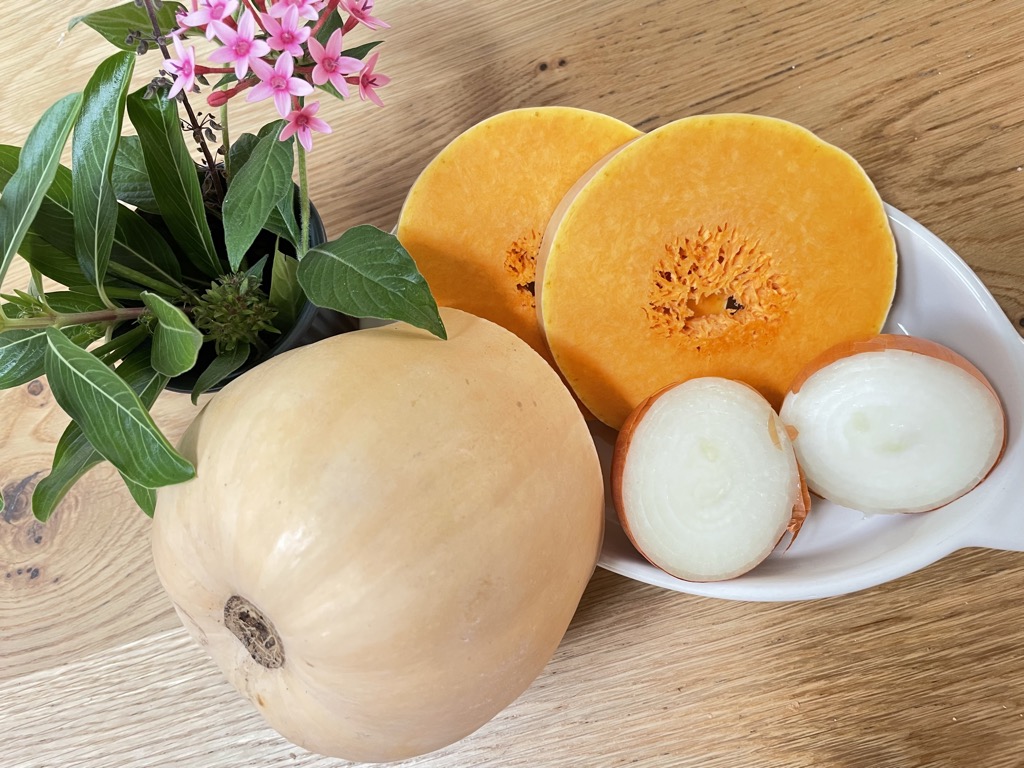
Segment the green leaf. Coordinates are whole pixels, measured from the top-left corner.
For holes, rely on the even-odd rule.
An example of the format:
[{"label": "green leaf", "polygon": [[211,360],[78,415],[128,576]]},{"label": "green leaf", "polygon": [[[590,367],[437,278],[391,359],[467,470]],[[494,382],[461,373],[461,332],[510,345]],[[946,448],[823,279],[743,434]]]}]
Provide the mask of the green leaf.
[{"label": "green leaf", "polygon": [[195,327],[184,312],[163,298],[153,293],[146,292],[141,295],[145,305],[153,314],[158,322],[154,332],[152,358],[152,367],[162,374],[173,377],[182,374],[195,366],[203,340],[202,334]]},{"label": "green leaf", "polygon": [[[335,30],[343,29],[344,20],[340,12],[335,9],[328,16],[324,21],[322,26],[315,36],[324,47]],[[346,51],[345,55],[348,55]]]},{"label": "green leaf", "polygon": [[139,135],[154,195],[164,220],[187,257],[208,277],[218,277],[223,271],[216,252],[206,215],[198,173],[182,134],[175,102],[162,95],[149,99],[143,97],[145,88],[130,94],[127,104],[129,116]]},{"label": "green leaf", "polygon": [[271,212],[264,227],[279,237],[295,245],[298,241],[300,236],[299,226],[295,214],[295,190],[293,189],[280,199],[275,207]]},{"label": "green leaf", "polygon": [[82,107],[72,139],[72,194],[76,256],[84,275],[100,289],[105,278],[118,217],[118,204],[114,194],[111,175],[120,134],[126,99],[136,57],[133,53],[120,52],[102,62],[85,87]]},{"label": "green leaf", "polygon": [[[43,375],[44,371],[43,362],[47,345],[44,328],[16,329],[0,330],[0,389],[7,389],[23,385]],[[47,294],[47,301],[54,311],[62,313],[87,312],[105,307],[97,297],[89,297],[63,292]],[[61,332],[77,346],[85,346],[102,335],[102,331],[97,325],[70,325],[61,328]],[[5,305],[0,311],[0,315],[6,315],[11,305]]]},{"label": "green leaf", "polygon": [[46,300],[50,307],[55,311],[62,314],[68,314],[88,312],[104,309],[104,305],[98,296],[91,296],[69,291],[56,291],[45,294]]},{"label": "green leaf", "polygon": [[[45,522],[73,485],[90,469],[102,461],[103,457],[93,447],[76,422],[71,422],[58,442],[50,474],[37,483],[32,499],[33,512],[36,518]],[[138,396],[143,405],[149,410],[168,382],[167,378],[153,370],[148,363],[150,352],[148,348],[134,351],[115,371]]]},{"label": "green leaf", "polygon": [[232,140],[228,154],[228,158],[232,176],[242,169],[249,159],[254,148],[259,141],[259,136],[249,133],[244,133]]},{"label": "green leaf", "polygon": [[[129,32],[143,31],[147,36],[152,37],[152,24],[145,7],[140,7],[132,0],[116,7],[79,16],[72,18],[68,25],[69,31],[82,22],[92,28],[112,44],[125,51],[135,51],[138,44],[125,42]],[[176,13],[184,7],[178,2],[164,2],[157,12],[157,17],[161,31],[165,34],[177,26]]]},{"label": "green leaf", "polygon": [[65,430],[58,442],[54,456],[51,472],[38,482],[33,492],[32,501],[33,513],[38,520],[45,522],[68,491],[87,471],[101,462],[103,458],[92,446],[76,422],[71,422]]},{"label": "green leaf", "polygon": [[0,389],[7,389],[23,385],[42,375],[44,354],[46,347],[44,329],[15,329],[0,333]]},{"label": "green leaf", "polygon": [[115,157],[112,175],[112,182],[117,199],[145,211],[156,214],[160,213],[146,167],[141,142],[137,136],[122,136]]},{"label": "green leaf", "polygon": [[[0,389],[7,389],[23,385],[44,374],[44,358],[46,350],[46,339],[45,328],[7,330],[0,334]],[[83,347],[103,335],[95,326],[76,325],[63,327],[59,330],[71,343],[78,347]]]},{"label": "green leaf", "polygon": [[156,493],[155,489],[146,487],[134,482],[123,473],[119,473],[135,502],[146,515],[151,518],[154,516],[156,503]]},{"label": "green leaf", "polygon": [[220,89],[227,85],[233,84],[239,80],[234,73],[227,73],[222,76],[217,82],[212,85],[212,90]]},{"label": "green leaf", "polygon": [[[19,253],[43,274],[66,286],[84,287],[87,281],[75,256],[74,233],[74,216],[72,210],[72,175],[69,169],[59,165],[52,183],[45,195],[35,219],[23,241]],[[108,270],[131,280],[129,273],[110,264],[137,270],[172,286],[177,285],[181,265],[166,239],[134,211],[120,204],[117,208],[117,219]],[[0,145],[0,183],[11,177],[18,164],[19,148]],[[107,281],[106,286],[109,297],[117,293],[115,281]],[[167,295],[178,295],[176,290],[166,291]],[[146,287],[157,288],[150,281]]]},{"label": "green leaf", "polygon": [[81,427],[82,431],[99,453],[134,482],[154,488],[187,480],[195,475],[194,467],[175,450],[160,431],[137,395],[123,379],[88,352],[79,348],[54,328],[46,328],[48,346],[45,358],[45,370],[56,402]]},{"label": "green leaf", "polygon": [[298,280],[308,299],[318,306],[333,309],[355,317],[369,317],[402,321],[426,330],[441,338],[446,338],[445,330],[430,290],[411,257],[394,235],[368,225],[360,225],[349,230],[336,240],[311,248],[299,263]]},{"label": "green leaf", "polygon": [[76,260],[51,245],[39,236],[30,231],[26,234],[18,253],[29,263],[30,267],[45,277],[49,277],[65,286],[69,282],[82,282],[82,277]]},{"label": "green leaf", "polygon": [[191,394],[192,403],[196,404],[199,396],[213,388],[243,365],[249,357],[250,351],[250,344],[240,341],[233,349],[224,351],[216,357],[197,379]]},{"label": "green leaf", "polygon": [[263,274],[265,270],[266,264],[269,258],[269,254],[267,254],[262,257],[252,266],[247,269],[245,273],[246,277],[255,277],[258,284],[263,282]]},{"label": "green leaf", "polygon": [[264,226],[270,213],[282,198],[292,193],[293,150],[291,141],[279,141],[276,132],[261,138],[253,149],[250,157],[241,170],[236,171],[226,193],[222,210],[225,232],[225,240],[229,263],[232,270],[237,270],[248,249]]},{"label": "green leaf", "polygon": [[[54,177],[41,202],[39,209],[29,230],[29,234],[34,234],[62,252],[72,257],[75,253],[74,236],[74,217],[72,211],[72,179],[70,169],[58,164]],[[7,145],[0,145],[0,183],[6,183],[18,167],[21,149]]]},{"label": "green leaf", "polygon": [[280,330],[284,331],[294,326],[297,317],[305,298],[297,276],[299,263],[296,259],[278,251],[274,257],[269,295],[270,302],[278,311],[273,321],[275,326]]},{"label": "green leaf", "polygon": [[29,264],[43,275],[65,286],[85,282],[76,259],[57,249],[38,235],[30,231],[23,240],[19,253]]},{"label": "green leaf", "polygon": [[6,183],[0,201],[0,281],[1,283],[14,256],[18,251],[43,202],[46,193],[58,169],[60,157],[72,127],[81,110],[82,98],[80,94],[72,94],[58,101],[47,110],[33,128],[26,140],[24,149],[18,154],[18,166]]},{"label": "green leaf", "polygon": [[133,269],[160,281],[180,288],[182,278],[180,265],[171,247],[150,224],[137,213],[123,206],[119,206],[115,239],[111,255],[111,260],[123,266]]},{"label": "green leaf", "polygon": [[365,58],[367,54],[383,42],[378,40],[370,42],[348,49],[342,50],[342,55],[361,60]]}]

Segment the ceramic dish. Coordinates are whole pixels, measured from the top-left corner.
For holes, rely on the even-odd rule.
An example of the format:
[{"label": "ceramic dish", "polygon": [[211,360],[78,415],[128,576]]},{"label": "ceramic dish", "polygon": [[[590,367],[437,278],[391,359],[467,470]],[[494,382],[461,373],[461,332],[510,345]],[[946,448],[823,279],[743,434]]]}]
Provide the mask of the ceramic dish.
[{"label": "ceramic dish", "polygon": [[[1021,432],[1024,404],[1024,342],[983,283],[949,247],[921,225],[898,210],[886,206],[900,258],[896,297],[885,328],[886,332],[921,336],[944,344],[966,356],[987,375],[1003,401],[1009,426],[1006,449],[1001,462],[982,485],[946,507],[919,515],[868,516],[812,496],[812,511],[795,544],[787,550],[784,543],[756,569],[729,582],[693,583],[674,578],[648,563],[632,546],[622,530],[609,500],[606,510],[607,530],[599,565],[608,570],[650,584],[692,594],[737,600],[786,601],[822,598],[862,590],[905,575],[930,564],[960,548],[975,546],[1024,552],[1024,443]],[[595,439],[607,479],[613,436],[594,428]]]}]

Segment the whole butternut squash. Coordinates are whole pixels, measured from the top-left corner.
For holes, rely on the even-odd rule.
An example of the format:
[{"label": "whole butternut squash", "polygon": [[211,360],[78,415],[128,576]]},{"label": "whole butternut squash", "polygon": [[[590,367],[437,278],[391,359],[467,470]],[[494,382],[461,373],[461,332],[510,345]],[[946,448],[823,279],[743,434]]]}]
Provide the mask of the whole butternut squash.
[{"label": "whole butternut squash", "polygon": [[359,761],[391,761],[438,749],[473,732],[518,696],[542,670],[563,636],[597,561],[603,533],[603,481],[593,441],[574,400],[553,369],[518,337],[490,322],[453,309],[443,309],[447,342],[401,324],[346,334],[277,356],[229,385],[210,402],[182,439],[181,450],[198,468],[195,480],[160,490],[151,540],[157,571],[183,622],[235,685],[285,738],[312,751]]}]

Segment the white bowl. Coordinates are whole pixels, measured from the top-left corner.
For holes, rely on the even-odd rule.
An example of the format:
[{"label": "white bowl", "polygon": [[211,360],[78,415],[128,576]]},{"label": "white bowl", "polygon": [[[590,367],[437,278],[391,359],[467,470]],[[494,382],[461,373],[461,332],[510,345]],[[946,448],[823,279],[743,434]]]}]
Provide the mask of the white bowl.
[{"label": "white bowl", "polygon": [[[764,562],[748,574],[726,582],[694,583],[677,579],[648,563],[633,547],[619,525],[609,492],[606,510],[607,530],[599,565],[607,570],[650,584],[697,595],[750,601],[789,601],[821,598],[853,592],[896,579],[934,562],[960,548],[975,546],[1024,552],[1024,442],[1021,431],[1024,402],[1024,342],[980,279],[949,247],[919,223],[890,206],[886,208],[896,241],[899,259],[898,290],[884,331],[924,337],[942,343],[968,358],[988,377],[1003,401],[1009,425],[1006,450],[1000,463],[984,482],[962,498],[938,510],[916,515],[865,515],[813,496],[811,513],[793,547],[785,549],[786,541]],[[608,433],[593,429],[607,479],[612,446]]]}]

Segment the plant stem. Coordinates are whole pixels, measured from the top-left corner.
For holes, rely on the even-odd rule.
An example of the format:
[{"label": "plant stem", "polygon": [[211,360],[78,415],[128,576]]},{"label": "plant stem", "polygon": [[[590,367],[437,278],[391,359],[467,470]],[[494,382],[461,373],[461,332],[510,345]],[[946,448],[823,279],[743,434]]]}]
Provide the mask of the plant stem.
[{"label": "plant stem", "polygon": [[309,191],[306,156],[306,152],[300,143],[296,140],[295,144],[297,152],[299,176],[300,210],[300,240],[297,250],[297,258],[302,259],[309,247],[309,226],[310,214]]},{"label": "plant stem", "polygon": [[177,297],[182,295],[184,287],[181,283],[169,284],[138,271],[112,261],[108,265],[108,272],[116,276],[158,292],[162,295],[172,297]]},{"label": "plant stem", "polygon": [[320,14],[320,18],[319,18],[311,31],[311,37],[316,35],[327,20],[335,10],[339,4],[339,0],[330,0],[327,6]]},{"label": "plant stem", "polygon": [[223,151],[225,175],[226,182],[230,183],[231,175],[231,170],[229,162],[231,145],[229,131],[229,115],[227,103],[221,106],[220,114],[221,136]]},{"label": "plant stem", "polygon": [[251,0],[242,0],[244,5],[248,7],[254,18],[265,34],[267,31],[259,11],[254,6]]},{"label": "plant stem", "polygon": [[14,329],[26,329],[52,327],[58,328],[73,325],[80,325],[96,323],[114,323],[138,318],[147,313],[148,309],[143,306],[133,308],[117,308],[76,313],[57,314],[50,316],[19,318],[7,318],[4,323],[5,330]]},{"label": "plant stem", "polygon": [[97,282],[96,287],[98,295],[103,304],[110,309],[115,309],[116,305],[107,296],[105,287],[101,282]]},{"label": "plant stem", "polygon": [[[149,16],[156,41],[165,59],[171,59],[170,51],[162,40],[163,34],[160,28],[158,16],[152,0],[142,0]],[[203,153],[209,170],[213,178],[214,187],[219,200],[223,200],[223,191],[219,175],[215,172],[216,164],[213,156],[200,130],[198,134],[200,148]],[[188,100],[187,96],[183,90],[181,94],[182,103],[188,116],[190,125],[194,127],[198,125],[198,120]]]},{"label": "plant stem", "polygon": [[114,338],[104,344],[91,350],[94,355],[107,365],[123,358],[132,351],[149,335],[149,331],[140,325]]}]

